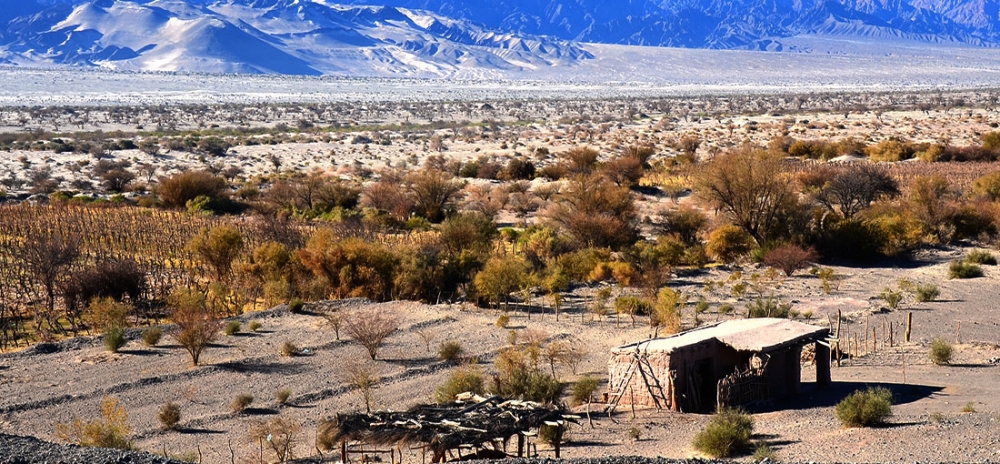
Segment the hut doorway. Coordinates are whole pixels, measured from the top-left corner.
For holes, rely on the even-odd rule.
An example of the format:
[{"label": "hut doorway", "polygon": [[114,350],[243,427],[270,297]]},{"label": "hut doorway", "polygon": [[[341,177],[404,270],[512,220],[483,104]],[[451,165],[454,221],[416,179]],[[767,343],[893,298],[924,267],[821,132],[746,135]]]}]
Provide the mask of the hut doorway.
[{"label": "hut doorway", "polygon": [[697,392],[697,401],[696,406],[697,412],[704,413],[713,413],[717,402],[717,389],[714,362],[713,358],[706,358],[698,362],[696,366],[696,375],[697,383],[695,387]]}]

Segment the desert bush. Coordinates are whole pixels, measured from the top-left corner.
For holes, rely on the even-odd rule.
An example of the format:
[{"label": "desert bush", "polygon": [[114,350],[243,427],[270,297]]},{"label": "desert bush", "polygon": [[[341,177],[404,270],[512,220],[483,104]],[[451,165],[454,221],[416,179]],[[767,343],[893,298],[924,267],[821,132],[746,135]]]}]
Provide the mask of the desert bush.
[{"label": "desert bush", "polygon": [[248,329],[252,332],[259,332],[262,327],[262,323],[256,320],[251,320],[248,325]]},{"label": "desert bush", "polygon": [[399,328],[399,320],[397,316],[387,310],[369,308],[356,311],[352,313],[344,319],[344,330],[349,336],[364,347],[372,360],[376,359],[379,350],[386,338]]},{"label": "desert bush", "polygon": [[181,409],[179,405],[169,401],[159,409],[158,416],[159,421],[165,430],[175,430],[181,419]]},{"label": "desert bush", "polygon": [[197,366],[203,351],[215,338],[220,328],[221,323],[213,310],[207,306],[205,295],[198,291],[186,288],[179,288],[168,297],[168,305],[172,310],[171,318],[177,326],[177,331],[174,335],[178,342],[189,354],[193,365]]},{"label": "desert bush", "polygon": [[530,269],[522,257],[511,255],[494,256],[487,261],[483,269],[474,277],[473,281],[478,295],[493,299],[499,307],[501,300],[506,303],[511,293],[522,288],[527,281]]},{"label": "desert bush", "polygon": [[865,390],[857,390],[836,405],[835,415],[844,427],[871,427],[884,424],[887,418],[891,416],[892,394],[886,387],[870,387]]},{"label": "desert bush", "polygon": [[454,362],[460,359],[460,358],[463,353],[463,348],[458,342],[452,341],[441,343],[438,353],[439,359],[446,362]]},{"label": "desert bush", "polygon": [[75,417],[70,423],[62,423],[56,424],[56,435],[62,440],[85,447],[111,448],[129,450],[134,448],[129,438],[131,430],[127,423],[128,416],[124,408],[120,406],[116,398],[105,395],[102,401],[100,409],[101,419],[87,422]]},{"label": "desert bush", "polygon": [[976,179],[973,183],[971,193],[975,196],[982,197],[994,202],[1000,200],[1000,171],[986,174]]},{"label": "desert bush", "polygon": [[849,219],[868,207],[877,200],[886,198],[891,199],[900,195],[898,183],[889,172],[887,168],[871,163],[853,163],[845,167],[833,170],[830,179],[817,187],[814,195],[817,201],[831,211],[839,210],[842,217]]},{"label": "desert bush", "polygon": [[962,413],[972,413],[976,412],[975,402],[971,401],[969,401],[964,404],[961,410]]},{"label": "desert bush", "polygon": [[530,180],[535,177],[536,167],[534,163],[529,160],[526,160],[518,158],[511,158],[498,175],[498,179],[505,181],[522,180]]},{"label": "desert bush", "polygon": [[597,377],[589,376],[583,376],[574,383],[571,389],[571,404],[578,405],[592,402],[593,395],[597,392],[599,385],[599,380]]},{"label": "desert bush", "polygon": [[292,392],[291,390],[286,388],[287,389],[280,389],[275,392],[275,399],[278,405],[283,405],[287,404]]},{"label": "desert bush", "polygon": [[457,255],[466,250],[479,253],[489,252],[494,239],[498,236],[496,224],[490,217],[478,212],[468,212],[454,215],[445,220],[440,227],[440,241],[445,250],[453,255]]},{"label": "desert bush", "polygon": [[973,263],[969,263],[962,260],[954,260],[949,265],[949,269],[948,274],[950,279],[964,279],[982,277],[984,273],[981,267]]},{"label": "desert bush", "polygon": [[790,317],[792,305],[789,303],[784,303],[773,296],[759,297],[753,300],[747,305],[748,311],[748,317],[753,318],[785,318]]},{"label": "desert bush", "polygon": [[937,365],[949,364],[952,358],[953,350],[952,345],[942,338],[936,338],[931,341],[930,356],[931,362]]},{"label": "desert bush", "polygon": [[295,314],[301,314],[305,304],[303,300],[299,298],[294,298],[289,301],[287,306],[290,313]]},{"label": "desert bush", "polygon": [[394,270],[398,264],[398,259],[391,251],[381,244],[371,243],[359,238],[351,238],[340,240],[332,229],[322,228],[315,232],[304,249],[299,251],[299,258],[302,264],[317,276],[325,280],[332,288],[333,294],[339,297],[363,297],[378,301],[386,301],[392,298]]},{"label": "desert bush", "polygon": [[110,327],[105,330],[103,337],[103,342],[106,348],[109,352],[116,353],[127,343],[127,341],[124,328],[118,327]]},{"label": "desert bush", "polygon": [[409,184],[409,192],[413,200],[413,207],[416,213],[434,223],[441,222],[453,208],[453,203],[465,184],[461,181],[454,179],[449,173],[428,169],[424,169],[406,176]]},{"label": "desert bush", "polygon": [[705,454],[715,458],[729,457],[747,446],[752,435],[754,424],[753,416],[739,410],[725,408],[716,412],[712,417],[706,427],[696,435],[692,444],[695,449]]},{"label": "desert bush", "polygon": [[438,387],[435,393],[435,401],[439,403],[447,403],[455,400],[456,395],[467,392],[475,394],[481,394],[485,392],[485,382],[483,374],[478,365],[474,364],[468,364],[457,367],[453,370],[444,384]]},{"label": "desert bush", "polygon": [[360,394],[367,413],[371,413],[371,406],[374,400],[374,392],[378,387],[381,380],[378,374],[376,367],[370,363],[350,363],[343,373],[344,380],[351,388]]},{"label": "desert bush", "polygon": [[301,351],[294,343],[289,341],[285,341],[282,345],[279,350],[279,355],[286,357],[290,357],[300,355]]},{"label": "desert bush", "polygon": [[249,428],[249,438],[252,443],[259,443],[262,447],[265,442],[268,448],[274,453],[277,462],[292,462],[295,458],[294,450],[298,435],[301,430],[301,425],[296,421],[287,417],[279,416],[265,422],[260,420],[253,421]]},{"label": "desert bush", "polygon": [[[61,293],[68,313],[76,313],[81,307],[94,305],[96,299],[100,300],[97,307],[89,308],[90,322],[102,330],[110,323],[124,325],[117,316],[125,317],[131,311],[131,307],[116,306],[117,304],[126,305],[141,302],[143,293],[147,288],[147,275],[134,260],[104,259],[91,266],[86,267],[70,274],[61,284]],[[115,321],[110,321],[106,318],[115,315]]]},{"label": "desert bush", "polygon": [[149,327],[142,330],[141,334],[141,338],[146,346],[153,347],[158,344],[162,337],[163,332],[161,328],[157,327]]},{"label": "desert bush", "polygon": [[894,139],[889,139],[872,146],[866,147],[864,151],[871,161],[878,162],[896,162],[912,158],[915,153],[913,145],[907,142]]},{"label": "desert bush", "polygon": [[188,202],[200,196],[204,196],[210,200],[210,204],[215,204],[227,199],[226,194],[227,183],[223,178],[218,177],[207,171],[183,171],[169,177],[161,177],[158,182],[156,191],[162,205],[168,208],[185,208]]},{"label": "desert bush", "polygon": [[555,402],[563,392],[563,386],[555,377],[540,369],[538,363],[540,352],[530,344],[523,346],[513,346],[502,348],[495,361],[495,367],[499,373],[494,377],[491,391],[495,394],[520,398],[526,400],[547,403]]},{"label": "desert bush", "polygon": [[109,297],[102,298],[94,298],[87,307],[85,317],[92,327],[105,331],[106,334],[109,329],[127,327],[128,323],[127,318],[133,310],[131,305],[118,302]]},{"label": "desert bush", "polygon": [[698,195],[720,210],[729,221],[743,230],[759,245],[773,241],[786,221],[787,213],[797,205],[797,197],[787,176],[783,158],[769,154],[765,151],[749,146],[745,146],[716,156],[695,173],[695,190]]},{"label": "desert bush", "polygon": [[708,254],[720,262],[727,263],[731,263],[748,254],[751,250],[752,238],[741,228],[735,225],[727,224],[717,228],[710,233],[706,250]]},{"label": "desert bush", "polygon": [[623,314],[629,316],[633,325],[635,322],[635,316],[640,315],[645,315],[650,314],[653,305],[647,300],[634,296],[623,296],[616,299],[614,303],[614,309],[617,314]]},{"label": "desert bush", "polygon": [[538,428],[538,440],[547,445],[554,446],[558,438],[559,443],[567,443],[569,440],[569,435],[567,432],[569,431],[568,424],[564,424],[555,426],[544,424]]},{"label": "desert bush", "polygon": [[903,292],[886,287],[882,293],[880,293],[878,297],[885,302],[889,309],[894,310],[898,309],[904,298]]},{"label": "desert bush", "polygon": [[770,445],[765,442],[761,441],[757,445],[752,456],[752,461],[757,463],[772,462],[776,462],[776,454],[774,449]]},{"label": "desert bush", "polygon": [[983,265],[997,265],[997,258],[990,252],[983,250],[973,250],[968,253],[965,259],[965,262]]},{"label": "desert bush", "polygon": [[659,225],[663,234],[669,234],[674,235],[683,243],[690,246],[698,243],[700,234],[705,228],[708,222],[706,215],[701,211],[688,205],[675,210],[671,210],[661,213]]},{"label": "desert bush", "polygon": [[226,282],[232,271],[232,265],[234,261],[244,248],[245,240],[242,233],[235,227],[228,225],[220,225],[207,229],[202,229],[199,234],[194,237],[188,242],[186,249],[193,253],[212,268],[216,282]]},{"label": "desert bush", "polygon": [[231,336],[238,334],[242,328],[242,324],[238,321],[230,321],[225,324],[224,332],[226,335]]},{"label": "desert bush", "polygon": [[637,236],[637,217],[633,198],[628,188],[616,186],[603,177],[591,175],[574,177],[567,182],[556,198],[555,205],[548,210],[547,216],[551,223],[562,229],[576,247],[581,248],[593,247],[600,248],[607,247],[615,249],[634,243]]},{"label": "desert bush", "polygon": [[785,244],[769,250],[764,253],[763,260],[764,264],[781,270],[785,275],[790,277],[795,271],[807,268],[811,263],[817,259],[817,253],[811,248],[807,249],[795,244]]},{"label": "desert bush", "polygon": [[497,328],[506,329],[510,322],[510,316],[506,314],[501,314],[503,315],[499,316],[495,324]]},{"label": "desert bush", "polygon": [[242,414],[252,404],[254,400],[254,396],[250,394],[239,394],[230,404],[230,408],[234,413],[238,414]]},{"label": "desert bush", "polygon": [[618,186],[631,187],[635,186],[644,173],[644,169],[640,160],[636,158],[628,156],[621,156],[605,162],[601,168],[603,175],[614,184]]},{"label": "desert bush", "polygon": [[940,291],[936,285],[932,284],[918,284],[915,288],[914,292],[916,301],[919,302],[931,302],[938,298]]}]

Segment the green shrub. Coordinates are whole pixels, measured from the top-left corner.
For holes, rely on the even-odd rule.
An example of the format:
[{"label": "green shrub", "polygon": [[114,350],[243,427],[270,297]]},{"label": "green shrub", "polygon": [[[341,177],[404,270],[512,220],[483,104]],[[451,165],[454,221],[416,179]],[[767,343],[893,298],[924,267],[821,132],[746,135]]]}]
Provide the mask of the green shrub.
[{"label": "green shrub", "polygon": [[450,374],[446,382],[437,389],[435,395],[435,400],[439,403],[447,403],[455,400],[455,396],[461,393],[468,392],[476,394],[482,394],[485,390],[484,376],[480,368],[474,364],[468,364],[457,368]]},{"label": "green shrub", "polygon": [[983,265],[997,265],[998,262],[996,257],[990,252],[983,250],[974,250],[969,252],[965,259],[965,262]]},{"label": "green shrub", "polygon": [[131,430],[127,423],[128,419],[128,414],[119,404],[116,398],[105,396],[102,401],[101,408],[101,419],[87,422],[75,417],[71,423],[58,423],[55,427],[56,435],[61,439],[85,447],[109,448],[129,450],[134,448],[129,438]]},{"label": "green shrub", "polygon": [[949,279],[962,279],[982,277],[984,274],[982,268],[978,265],[960,260],[954,260],[949,266]]},{"label": "green shrub", "polygon": [[175,430],[177,425],[181,419],[181,413],[180,406],[172,402],[168,402],[159,409],[158,418],[165,430]]},{"label": "green shrub", "polygon": [[438,354],[440,360],[448,362],[453,362],[458,360],[461,356],[463,352],[463,348],[458,342],[452,341],[441,343]]},{"label": "green shrub", "polygon": [[752,244],[752,238],[741,228],[735,225],[728,224],[720,227],[714,230],[710,233],[706,250],[709,255],[715,258],[718,262],[728,263],[736,261],[737,259],[750,253]]},{"label": "green shrub", "polygon": [[251,320],[248,325],[248,329],[252,332],[258,332],[262,327],[262,323],[258,321],[254,320]]},{"label": "green shrub", "polygon": [[106,348],[109,352],[116,353],[123,347],[124,347],[127,342],[124,329],[116,327],[111,327],[106,330],[103,337],[103,342]]},{"label": "green shrub", "polygon": [[758,443],[752,456],[752,460],[759,463],[768,461],[772,462],[776,461],[776,455],[774,449],[767,443],[762,441]]},{"label": "green shrub", "polygon": [[162,329],[158,327],[148,327],[141,332],[141,336],[143,343],[147,346],[152,347],[157,345],[161,339],[163,334]]},{"label": "green shrub", "polygon": [[224,333],[229,336],[237,335],[241,330],[242,326],[239,321],[229,321],[226,325],[224,329]]},{"label": "green shrub", "polygon": [[953,348],[947,341],[942,338],[936,338],[931,341],[930,358],[933,363],[937,365],[949,364],[951,360],[953,352]]},{"label": "green shrub", "polygon": [[540,369],[531,346],[512,346],[503,348],[494,361],[498,374],[493,377],[492,393],[504,396],[545,403],[555,402],[561,395],[564,387],[554,376]]},{"label": "green shrub", "polygon": [[254,396],[249,394],[239,394],[233,401],[230,405],[231,409],[234,413],[240,414],[246,411],[247,408],[252,404],[254,400]]},{"label": "green shrub", "polygon": [[892,394],[886,387],[871,387],[865,390],[857,390],[836,405],[835,414],[838,420],[846,427],[871,427],[884,424],[887,418],[891,416]]},{"label": "green shrub", "polygon": [[788,318],[791,312],[792,305],[789,303],[784,303],[772,296],[756,298],[747,305],[748,311],[748,317],[753,318]]},{"label": "green shrub", "polygon": [[632,426],[627,432],[627,435],[631,438],[636,441],[640,440],[642,435],[642,431],[640,428]]},{"label": "green shrub", "polygon": [[495,324],[497,328],[507,328],[510,322],[510,316],[506,314],[502,314],[504,315],[499,316]]},{"label": "green shrub", "polygon": [[559,440],[560,443],[567,443],[569,438],[568,429],[568,425],[564,424],[559,426],[554,426],[543,424],[538,431],[538,439],[543,443],[550,445],[554,445],[557,438],[557,431],[560,431]]},{"label": "green shrub", "polygon": [[930,302],[936,300],[940,295],[940,291],[936,285],[932,284],[918,284],[915,288],[915,297],[917,302]]},{"label": "green shrub", "polygon": [[583,376],[573,384],[571,391],[571,398],[572,404],[577,405],[588,403],[590,403],[594,394],[598,390],[599,384],[599,379],[592,376]]},{"label": "green shrub", "polygon": [[879,298],[885,302],[889,309],[894,310],[898,309],[903,300],[903,293],[900,291],[894,291],[890,288],[886,287],[883,292],[879,294]]},{"label": "green shrub", "polygon": [[747,446],[753,430],[754,421],[751,415],[741,411],[727,408],[719,411],[714,415],[704,429],[696,435],[693,444],[695,449],[714,458],[722,458],[731,456],[741,449]]},{"label": "green shrub", "polygon": [[286,405],[292,393],[291,389],[280,389],[275,392],[275,396],[276,402],[280,405]]},{"label": "green shrub", "polygon": [[288,311],[294,314],[299,314],[302,312],[304,305],[304,301],[298,298],[294,298],[288,302]]},{"label": "green shrub", "polygon": [[969,401],[963,405],[961,412],[966,413],[972,413],[976,412],[975,403],[976,402]]}]

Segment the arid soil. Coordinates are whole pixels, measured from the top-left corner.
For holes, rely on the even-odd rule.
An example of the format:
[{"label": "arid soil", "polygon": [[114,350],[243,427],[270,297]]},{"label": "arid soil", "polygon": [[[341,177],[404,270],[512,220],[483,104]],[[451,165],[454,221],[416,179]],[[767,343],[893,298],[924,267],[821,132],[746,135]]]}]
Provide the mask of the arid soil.
[{"label": "arid soil", "polygon": [[[839,308],[844,315],[844,334],[861,332],[866,323],[879,333],[877,352],[847,360],[833,370],[834,388],[818,392],[811,382],[813,369],[803,366],[805,390],[797,399],[779,399],[765,411],[755,414],[757,439],[769,442],[784,461],[896,462],[993,461],[1000,459],[1000,383],[996,382],[1000,357],[1000,306],[994,301],[1000,289],[1000,269],[986,265],[986,277],[966,280],[947,280],[947,263],[968,250],[940,248],[917,256],[914,261],[889,263],[863,268],[834,268],[844,279],[827,295],[821,290],[819,279],[804,273],[774,281],[773,288],[802,314],[812,310],[812,323],[826,325]],[[127,411],[137,447],[153,452],[192,457],[200,451],[205,462],[257,462],[261,450],[247,433],[251,423],[284,416],[301,425],[295,452],[300,457],[315,455],[314,441],[317,422],[333,414],[363,410],[361,395],[345,386],[345,367],[368,360],[363,348],[345,337],[339,342],[325,319],[315,314],[328,305],[340,305],[345,312],[374,303],[349,300],[308,305],[304,314],[290,314],[285,307],[240,317],[240,321],[258,320],[262,331],[221,338],[204,353],[201,367],[191,367],[185,352],[168,335],[158,347],[148,348],[135,338],[118,354],[108,354],[98,340],[84,338],[43,345],[0,357],[0,430],[55,440],[54,424],[96,417],[104,395],[116,396]],[[495,352],[508,343],[508,330],[495,327],[498,311],[459,305],[429,305],[401,302],[376,305],[401,317],[401,330],[389,338],[374,364],[381,378],[373,408],[398,410],[429,400],[454,366],[436,360],[436,347],[444,341],[459,341],[467,357],[476,359],[489,371]],[[708,416],[665,412],[620,409],[610,418],[598,412],[604,407],[595,403],[592,425],[585,419],[571,430],[564,457],[625,455],[692,457],[691,438],[707,422]],[[580,310],[596,288],[580,287],[567,300],[569,307],[557,321],[549,309],[543,317],[538,306],[530,317],[515,306],[510,329],[521,333],[542,331],[552,339],[570,339],[586,347],[589,353],[575,376],[567,366],[558,366],[559,378],[569,383],[585,372],[604,377],[610,347],[650,336],[645,319],[615,321],[613,316],[596,321]],[[876,429],[843,429],[833,415],[833,404],[853,390],[875,384],[892,388],[897,401],[890,426]],[[897,288],[900,280],[937,284],[942,291],[938,301],[918,304],[909,296],[898,311],[885,311],[876,296],[887,287]],[[676,277],[672,284],[694,294],[705,279],[726,280],[732,270],[714,269]],[[931,365],[928,355],[929,341],[940,336],[955,344],[956,354],[950,366]],[[915,319],[911,343],[903,343],[899,325],[892,348],[883,343],[883,322],[901,323],[912,310]],[[182,406],[180,430],[163,432],[157,419],[157,409],[170,400]],[[735,316],[715,314],[718,303],[731,301],[739,314],[742,302],[719,293],[699,319],[704,322]],[[251,409],[239,415],[228,406],[238,394],[253,394]],[[278,350],[287,340],[306,350],[302,356],[282,357]],[[286,388],[293,391],[288,405],[278,406],[274,392]],[[686,325],[693,324],[694,309],[687,307]],[[639,441],[628,438],[632,427],[640,429]],[[551,452],[539,443],[537,452],[544,456]],[[429,351],[421,334],[431,338]],[[421,457],[412,451],[410,462]]]}]

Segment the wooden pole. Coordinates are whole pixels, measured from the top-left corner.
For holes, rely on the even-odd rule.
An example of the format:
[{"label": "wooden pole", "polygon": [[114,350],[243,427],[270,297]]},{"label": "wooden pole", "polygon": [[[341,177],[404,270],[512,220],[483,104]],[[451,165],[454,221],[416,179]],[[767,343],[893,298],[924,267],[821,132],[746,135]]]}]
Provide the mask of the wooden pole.
[{"label": "wooden pole", "polygon": [[962,341],[961,334],[961,321],[958,321],[957,334],[957,343],[961,344],[961,339]]},{"label": "wooden pole", "polygon": [[842,329],[842,313],[840,309],[838,309],[837,329],[836,330],[837,343],[836,346],[837,352],[836,357],[837,355],[836,363],[837,367],[841,367],[841,349]]},{"label": "wooden pole", "polygon": [[346,464],[348,461],[347,444],[346,440],[342,440],[340,448],[341,448],[341,454],[342,460],[341,462]]},{"label": "wooden pole", "polygon": [[909,344],[911,336],[913,313],[908,311],[906,329],[904,335],[904,342]]},{"label": "wooden pole", "polygon": [[562,436],[562,425],[556,426],[554,444],[554,451],[556,459],[560,458],[560,448]]}]

